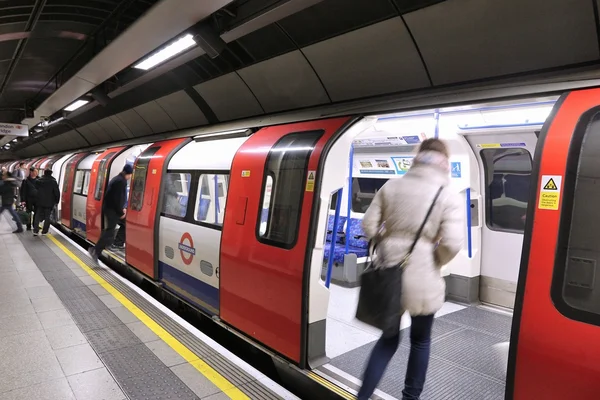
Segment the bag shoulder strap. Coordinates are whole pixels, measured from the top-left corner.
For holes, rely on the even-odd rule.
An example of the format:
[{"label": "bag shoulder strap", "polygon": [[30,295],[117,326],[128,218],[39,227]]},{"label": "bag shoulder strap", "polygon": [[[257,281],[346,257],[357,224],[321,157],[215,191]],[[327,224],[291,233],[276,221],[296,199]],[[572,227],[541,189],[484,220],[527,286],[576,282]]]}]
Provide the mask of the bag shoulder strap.
[{"label": "bag shoulder strap", "polygon": [[411,254],[416,246],[417,243],[428,220],[437,201],[443,189],[443,186],[440,186],[434,198],[420,227],[410,248],[407,257]]}]

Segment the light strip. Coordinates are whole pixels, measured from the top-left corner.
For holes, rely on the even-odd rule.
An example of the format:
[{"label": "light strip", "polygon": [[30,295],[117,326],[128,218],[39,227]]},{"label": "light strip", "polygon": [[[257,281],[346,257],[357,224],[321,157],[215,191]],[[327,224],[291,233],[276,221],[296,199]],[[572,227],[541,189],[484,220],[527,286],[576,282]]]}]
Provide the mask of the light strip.
[{"label": "light strip", "polygon": [[194,140],[225,136],[231,135],[242,134],[247,134],[250,129],[251,128],[242,128],[244,129],[239,129],[235,130],[218,132],[211,132],[203,134],[198,135],[193,137]]},{"label": "light strip", "polygon": [[170,44],[161,50],[155,53],[134,66],[134,68],[145,70],[148,70],[168,59],[169,59],[191,47],[195,46],[196,44],[191,34],[187,34],[176,41]]},{"label": "light strip", "polygon": [[77,100],[65,108],[64,110],[69,112],[74,111],[85,105],[89,103],[89,101],[87,100]]}]

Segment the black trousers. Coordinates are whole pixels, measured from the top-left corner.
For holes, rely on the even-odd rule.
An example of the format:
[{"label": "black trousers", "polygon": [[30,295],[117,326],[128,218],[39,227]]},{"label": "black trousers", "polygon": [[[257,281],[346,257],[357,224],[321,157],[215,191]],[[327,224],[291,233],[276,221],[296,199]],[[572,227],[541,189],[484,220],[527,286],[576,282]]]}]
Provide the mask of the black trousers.
[{"label": "black trousers", "polygon": [[51,221],[50,217],[53,207],[37,207],[35,213],[33,225],[33,229],[34,233],[39,233],[39,225],[42,220],[44,221],[42,232],[44,234],[48,233]]},{"label": "black trousers", "polygon": [[116,227],[120,220],[119,216],[115,211],[111,210],[105,210],[104,213],[104,229],[98,242],[94,248],[95,249],[95,253],[99,256],[102,252],[105,249],[113,243],[115,239],[115,231]]},{"label": "black trousers", "polygon": [[118,221],[119,228],[116,235],[114,242],[115,246],[122,246],[125,244],[126,240],[126,236],[125,219],[123,219]]},{"label": "black trousers", "polygon": [[31,204],[27,203],[26,206],[26,211],[29,215],[28,221],[26,225],[27,229],[30,230],[32,226],[32,222],[35,221],[36,208],[35,204]]}]

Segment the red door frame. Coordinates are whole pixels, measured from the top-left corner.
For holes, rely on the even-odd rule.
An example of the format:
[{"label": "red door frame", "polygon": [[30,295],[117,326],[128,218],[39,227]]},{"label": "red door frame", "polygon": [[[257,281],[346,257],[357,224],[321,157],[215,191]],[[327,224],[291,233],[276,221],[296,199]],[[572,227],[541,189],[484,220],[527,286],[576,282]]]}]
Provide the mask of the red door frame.
[{"label": "red door frame", "polygon": [[307,266],[310,262],[307,247],[312,241],[310,235],[315,195],[318,200],[318,182],[314,192],[304,190],[297,241],[290,250],[261,243],[256,236],[256,227],[262,208],[261,199],[265,176],[265,167],[270,150],[280,139],[291,133],[320,130],[324,131],[311,154],[307,170],[316,171],[319,178],[323,151],[336,133],[348,122],[350,118],[336,118],[325,120],[313,121],[263,128],[247,140],[238,151],[233,161],[221,243],[220,278],[220,313],[223,320],[251,337],[299,364],[304,364],[307,320]]},{"label": "red door frame", "polygon": [[75,173],[77,167],[84,158],[91,153],[86,152],[78,153],[74,155],[66,162],[65,171],[65,177],[63,183],[63,188],[60,188],[61,192],[61,224],[72,230],[72,202],[74,185]]},{"label": "red door frame", "polygon": [[[110,148],[99,154],[93,163],[92,168],[86,205],[86,238],[96,244],[100,237],[102,229],[102,204],[106,189],[109,179],[111,166],[115,158],[128,147],[125,146]],[[107,173],[102,184],[103,186],[103,190],[100,199],[95,199],[95,187],[98,179],[100,179],[99,174],[99,167],[102,160],[111,153],[115,153],[106,161]]]},{"label": "red door frame", "polygon": [[[568,160],[571,145],[581,146],[573,136],[579,121],[586,112],[600,104],[600,89],[589,89],[564,94],[555,106],[540,135],[535,157],[532,184],[535,195],[530,196],[526,230],[513,321],[505,399],[512,400],[546,399],[550,400],[567,398],[588,399],[597,398],[600,391],[600,368],[598,362],[600,358],[600,327],[571,319],[561,313],[562,289],[555,293],[552,284],[556,262],[563,262],[556,256],[564,252],[562,236],[568,237],[569,231],[561,231],[561,218],[570,218],[572,199],[565,196],[566,179],[574,181],[574,177],[567,177]],[[538,209],[542,175],[563,175],[563,184],[561,189],[559,210]],[[574,195],[571,190],[566,196]],[[557,300],[557,293],[561,300]]]},{"label": "red door frame", "polygon": [[[189,142],[190,138],[178,138],[155,143],[148,147],[135,162],[129,198],[126,220],[126,263],[153,279],[157,279],[158,275],[157,247],[158,243],[158,217],[161,208],[162,178],[166,172],[167,166],[173,154],[178,151],[181,147]],[[150,156],[143,193],[143,202],[141,210],[132,210],[134,191],[134,179],[140,168],[140,161],[148,151],[157,147],[160,147],[157,152]]]}]

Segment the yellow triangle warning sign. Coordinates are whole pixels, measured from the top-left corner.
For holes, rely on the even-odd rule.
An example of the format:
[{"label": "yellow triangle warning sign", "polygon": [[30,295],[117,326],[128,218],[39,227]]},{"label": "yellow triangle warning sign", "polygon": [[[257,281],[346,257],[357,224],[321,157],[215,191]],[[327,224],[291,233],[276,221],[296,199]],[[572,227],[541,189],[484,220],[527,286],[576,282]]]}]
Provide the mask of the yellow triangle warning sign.
[{"label": "yellow triangle warning sign", "polygon": [[308,180],[314,180],[314,174],[315,173],[311,172],[308,177]]},{"label": "yellow triangle warning sign", "polygon": [[556,190],[558,189],[557,186],[554,181],[553,178],[550,178],[550,179],[546,184],[543,189],[544,190]]}]

